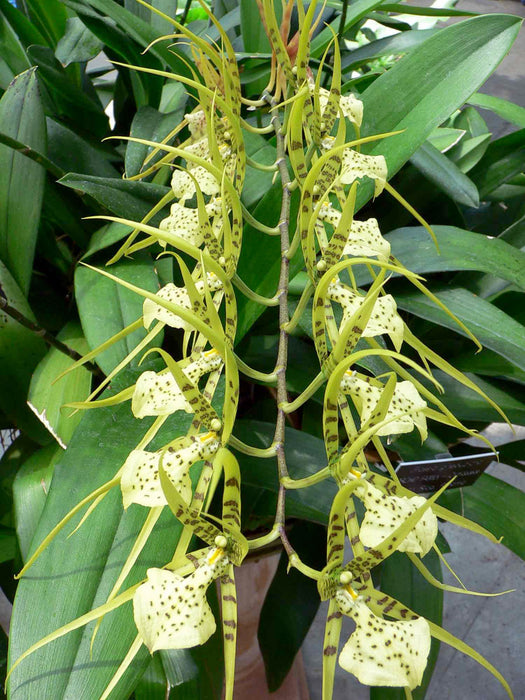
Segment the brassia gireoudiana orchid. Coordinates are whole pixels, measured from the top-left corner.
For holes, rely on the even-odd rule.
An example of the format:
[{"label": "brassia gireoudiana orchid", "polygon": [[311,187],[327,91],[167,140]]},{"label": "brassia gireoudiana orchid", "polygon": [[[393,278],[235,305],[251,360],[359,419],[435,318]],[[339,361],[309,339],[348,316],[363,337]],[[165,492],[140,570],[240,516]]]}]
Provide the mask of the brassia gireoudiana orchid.
[{"label": "brassia gireoudiana orchid", "polygon": [[[143,644],[150,651],[187,648],[206,643],[218,626],[206,595],[213,582],[220,584],[225,665],[225,698],[233,698],[237,624],[235,570],[245,559],[280,540],[292,566],[317,581],[320,596],[328,605],[323,665],[323,699],[331,699],[336,661],[366,685],[403,687],[407,696],[422,682],[432,635],[474,657],[509,689],[499,672],[469,647],[374,586],[371,572],[394,552],[403,552],[429,581],[438,585],[421,558],[437,547],[438,517],[492,538],[486,530],[436,504],[437,494],[426,500],[401,486],[383,441],[417,429],[424,441],[429,419],[467,431],[435,394],[440,388],[427,361],[482,394],[468,379],[435,356],[409,331],[387,286],[390,276],[402,276],[425,292],[423,281],[394,258],[375,218],[357,219],[357,204],[386,190],[415,213],[389,183],[386,157],[363,152],[371,141],[379,151],[382,139],[395,138],[395,133],[360,137],[364,105],[353,93],[341,94],[341,63],[336,38],[330,46],[332,66],[330,87],[320,86],[324,61],[310,64],[310,39],[316,23],[316,1],[307,8],[298,0],[299,33],[289,37],[292,0],[285,2],[280,26],[271,0],[256,0],[272,52],[271,80],[257,101],[243,97],[235,53],[226,33],[210,13],[221,41],[212,44],[142,0],[136,0],[173,25],[175,35],[189,43],[201,75],[167,75],[188,87],[196,103],[168,138],[158,143],[130,138],[152,149],[137,180],[168,168],[171,186],[159,226],[123,218],[101,217],[130,227],[131,233],[111,262],[149,246],[160,255],[172,255],[183,283],[168,283],[154,295],[103,270],[98,271],[144,298],[142,321],[148,335],[127,359],[156,353],[164,369],[142,372],[134,385],[105,399],[92,396],[74,408],[94,408],[129,401],[134,418],[154,417],[154,422],[110,481],[86,498],[61,521],[27,561],[20,575],[24,575],[69,519],[88,505],[83,521],[111,488],[120,486],[124,508],[148,508],[146,522],[105,603],[38,642],[15,660],[10,672],[34,650],[128,602],[138,635],[101,698],[108,697]],[[306,565],[289,542],[285,522],[286,494],[291,489],[306,489],[329,479],[337,485],[328,523],[326,567],[320,572]],[[248,538],[241,532],[242,455],[276,460],[279,488],[274,524],[265,535]],[[324,386],[322,427],[327,459],[315,474],[295,479],[288,474],[285,421]],[[278,307],[280,333],[274,371],[266,373],[250,367],[236,354],[237,300],[242,296],[261,307]],[[267,449],[246,444],[234,435],[241,376],[276,388],[277,417],[273,442]],[[280,236],[279,273],[274,294],[265,298],[245,284],[237,271],[244,233],[257,229],[263,235]],[[151,566],[143,582],[123,592],[119,591],[165,507],[183,525],[176,551],[166,551],[164,566]],[[305,314],[311,313],[312,338],[319,361],[319,374],[302,393],[289,400],[287,378],[288,338]],[[259,222],[242,200],[247,167],[272,172],[282,201],[273,226]],[[275,144],[275,164],[263,165],[246,157],[244,134],[269,134]],[[167,417],[179,411],[192,415],[188,434],[176,435],[160,449],[148,448]],[[181,336],[182,356],[178,358],[150,345],[165,325]],[[290,269],[295,273],[305,268],[307,282],[291,316],[288,301]],[[355,620],[355,629],[339,654],[340,621],[345,614]],[[354,266],[368,267],[371,279],[367,289],[356,285]],[[385,468],[381,473],[370,465],[366,449],[373,446]],[[213,496],[222,500],[222,511],[213,516],[208,513]],[[190,551],[196,535],[207,546]],[[364,506],[357,516],[355,500]],[[363,368],[366,357],[376,361]]]}]

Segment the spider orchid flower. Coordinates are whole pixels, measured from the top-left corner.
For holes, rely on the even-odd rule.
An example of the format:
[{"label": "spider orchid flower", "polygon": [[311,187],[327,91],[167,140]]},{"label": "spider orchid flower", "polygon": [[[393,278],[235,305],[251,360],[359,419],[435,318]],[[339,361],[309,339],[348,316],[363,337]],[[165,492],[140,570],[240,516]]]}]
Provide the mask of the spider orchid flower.
[{"label": "spider orchid flower", "polygon": [[159,475],[159,463],[162,455],[162,465],[167,475],[185,502],[189,503],[192,496],[192,490],[189,472],[192,465],[201,460],[213,458],[220,446],[215,434],[211,432],[194,438],[182,438],[180,448],[170,447],[163,453],[159,452],[154,453],[141,450],[133,450],[129,455],[124,464],[120,482],[124,508],[128,508],[132,503],[152,507],[168,505],[163,491]]},{"label": "spider orchid flower", "polygon": [[158,650],[190,648],[205,643],[217,629],[214,616],[206,598],[206,592],[211,583],[226,572],[229,562],[225,549],[227,542],[224,536],[216,538],[217,546],[211,549],[205,559],[192,574],[182,577],[174,572],[162,569],[152,568],[147,571],[148,580],[137,589],[133,600],[134,618],[140,637],[151,653]]},{"label": "spider orchid flower", "polygon": [[[345,95],[341,95],[339,101],[339,109],[345,119],[346,118],[352,123],[359,127],[361,127],[363,115],[363,103],[359,100],[351,93]],[[324,88],[319,88],[318,93],[321,112],[321,118],[323,118],[325,109],[329,98],[330,92]],[[314,81],[312,80],[309,85],[312,95],[316,87]]]},{"label": "spider orchid flower", "polygon": [[[147,371],[140,375],[136,383],[132,399],[131,409],[136,418],[143,418],[147,416],[153,416],[170,415],[176,411],[183,410],[188,413],[194,412],[170,371],[158,373],[152,371]],[[195,385],[203,375],[218,369],[222,366],[222,358],[216,350],[213,349],[202,353],[197,358],[182,369],[184,373]]]},{"label": "spider orchid flower", "polygon": [[[363,337],[372,337],[385,334],[389,335],[397,351],[400,350],[403,340],[403,321],[397,313],[397,307],[393,297],[388,294],[378,298],[363,333]],[[366,298],[335,279],[328,286],[327,294],[328,298],[340,304],[343,310],[343,325],[359,308]]]},{"label": "spider orchid flower", "polygon": [[338,590],[334,596],[339,612],[352,618],[356,624],[356,628],[343,648],[339,657],[339,664],[343,669],[356,676],[361,683],[371,686],[406,687],[413,689],[420,685],[427,662],[431,638],[429,625],[422,616],[414,620],[400,621],[387,621],[375,615],[368,607],[362,598],[348,585]]},{"label": "spider orchid flower", "polygon": [[[366,155],[354,150],[350,147],[345,149],[342,154],[342,159],[339,181],[342,184],[352,184],[355,180],[367,177],[373,180],[375,184],[374,197],[376,197],[383,191],[387,178],[388,170],[384,156],[380,155],[378,156]],[[335,137],[329,136],[323,139],[321,143],[321,149],[328,152],[333,146]]]},{"label": "spider orchid flower", "polygon": [[[377,220],[373,217],[365,221],[361,221],[353,220],[348,235],[348,239],[343,251],[343,255],[370,257],[376,257],[381,260],[388,261],[391,250],[390,244],[383,237],[380,232]],[[318,225],[323,225],[321,221],[332,225],[335,230],[339,224],[341,217],[341,212],[334,208],[330,202],[325,202],[321,208],[318,217]]]},{"label": "spider orchid flower", "polygon": [[[423,442],[427,436],[427,426],[424,411],[427,407],[427,403],[422,399],[414,385],[409,381],[400,381],[396,385],[384,419],[391,421],[379,428],[376,434],[380,436],[394,435],[411,432],[416,427],[419,432]],[[347,371],[343,377],[340,387],[343,394],[349,394],[353,397],[360,412],[361,422],[365,423],[374,412],[382,393],[383,389],[379,382],[366,376]]]},{"label": "spider orchid flower", "polygon": [[[172,327],[187,330],[193,330],[191,324],[185,321],[175,314],[156,303],[150,299],[145,299],[143,306],[143,321],[145,328],[149,328],[153,320],[158,320]],[[156,295],[160,298],[188,309],[192,308],[191,302],[187,290],[183,287],[178,287],[172,283],[168,283],[158,291]],[[222,288],[222,283],[214,273],[209,272],[207,275],[207,283],[210,291],[216,291]],[[200,280],[195,283],[196,290],[201,294],[204,294],[204,281]]]},{"label": "spider orchid flower", "polygon": [[[190,139],[181,148],[188,153],[199,157],[210,163],[213,163],[208,140],[205,113],[201,110],[185,116],[188,122],[191,135]],[[218,120],[214,127],[214,132],[217,138],[218,150],[227,175],[232,178],[236,163],[236,157],[230,145],[230,136],[224,120]],[[219,195],[221,188],[221,184],[208,169],[201,165],[195,163],[188,159],[187,168],[198,182],[201,190],[204,194],[215,196]],[[195,186],[194,181],[188,173],[177,168],[172,175],[171,186],[175,196],[182,201],[192,197],[195,193]]]},{"label": "spider orchid flower", "polygon": [[[375,547],[379,545],[401,525],[410,516],[420,507],[425,504],[426,499],[420,496],[404,497],[393,496],[385,493],[364,479],[356,488],[354,493],[363,503],[366,509],[359,533],[360,540],[367,547]],[[433,511],[429,508],[423,514],[414,527],[397,547],[400,552],[416,553],[425,556],[434,544],[438,531],[438,521]],[[345,481],[356,478],[360,478],[362,474],[356,470],[351,470]]]},{"label": "spider orchid flower", "polygon": [[[159,229],[177,236],[198,247],[202,244],[204,240],[199,220],[199,213],[197,208],[189,208],[176,201],[170,208],[170,215],[160,222]],[[221,201],[221,197],[213,197],[205,207],[206,211],[211,223],[211,227],[214,234],[218,239],[223,223],[223,215]]]}]

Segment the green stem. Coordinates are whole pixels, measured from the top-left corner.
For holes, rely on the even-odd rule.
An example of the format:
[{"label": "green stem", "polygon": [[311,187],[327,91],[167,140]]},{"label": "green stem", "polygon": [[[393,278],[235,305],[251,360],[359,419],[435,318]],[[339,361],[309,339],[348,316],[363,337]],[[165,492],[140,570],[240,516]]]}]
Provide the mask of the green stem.
[{"label": "green stem", "polygon": [[323,372],[319,372],[319,373],[303,392],[293,401],[285,403],[282,407],[283,410],[287,415],[295,411],[299,408],[315,394],[318,389],[322,387],[326,380]]},{"label": "green stem", "polygon": [[19,153],[38,163],[57,179],[63,177],[66,173],[45,156],[23,143],[11,137],[4,133],[0,132],[0,143],[2,143]]},{"label": "green stem", "polygon": [[276,447],[274,443],[269,448],[260,448],[249,445],[232,435],[228,439],[228,443],[231,447],[244,454],[259,458],[271,458],[276,456]]},{"label": "green stem", "polygon": [[309,280],[300,297],[299,302],[294,312],[290,321],[286,325],[285,329],[287,333],[291,333],[297,326],[301,318],[314,291],[314,286]]},{"label": "green stem", "polygon": [[280,231],[278,227],[270,227],[258,221],[248,210],[242,202],[241,203],[242,210],[244,222],[248,224],[257,230],[272,236],[279,235]]},{"label": "green stem", "polygon": [[[66,345],[56,338],[48,331],[26,317],[9,304],[0,284],[0,310],[2,311],[26,328],[42,338],[46,343],[72,359],[80,362],[83,358],[81,354]],[[85,362],[84,367],[96,376],[101,376],[100,370],[90,362]]]},{"label": "green stem", "polygon": [[279,300],[277,296],[271,297],[273,298],[264,297],[255,292],[242,281],[236,273],[232,279],[233,284],[249,299],[258,303],[265,306],[276,306],[279,304]]}]

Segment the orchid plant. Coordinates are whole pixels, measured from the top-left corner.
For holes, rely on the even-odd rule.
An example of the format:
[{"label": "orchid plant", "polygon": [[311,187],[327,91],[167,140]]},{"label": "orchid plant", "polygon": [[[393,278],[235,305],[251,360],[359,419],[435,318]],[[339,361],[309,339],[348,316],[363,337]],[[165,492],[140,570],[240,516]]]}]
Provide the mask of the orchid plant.
[{"label": "orchid plant", "polygon": [[[289,31],[293,1],[284,2],[279,22],[271,0],[256,0],[272,52],[271,79],[258,100],[244,97],[235,52],[222,25],[208,13],[220,36],[220,44],[212,44],[142,0],[137,0],[173,26],[173,34],[158,41],[189,41],[197,69],[187,75],[161,74],[186,86],[196,104],[166,138],[158,142],[128,137],[151,149],[137,180],[169,167],[172,171],[170,193],[142,221],[108,216],[100,218],[129,227],[129,235],[109,264],[148,248],[176,261],[183,284],[168,283],[155,294],[100,268],[96,271],[142,297],[145,337],[84,402],[69,405],[75,409],[90,410],[126,402],[136,420],[153,417],[153,424],[110,480],[81,501],[53,530],[26,562],[19,576],[25,576],[41,553],[76,514],[84,512],[79,528],[110,490],[120,486],[123,506],[149,509],[145,522],[106,602],[39,641],[14,661],[11,672],[37,649],[94,620],[93,644],[102,617],[131,601],[137,636],[100,700],[109,697],[142,645],[152,652],[205,645],[220,624],[224,644],[225,698],[233,698],[237,620],[235,571],[246,560],[280,541],[292,567],[317,582],[320,598],[328,602],[323,664],[323,699],[331,699],[336,663],[366,685],[402,687],[408,699],[423,679],[432,636],[471,656],[497,677],[511,698],[510,688],[497,670],[470,647],[376,587],[371,574],[393,552],[403,552],[432,585],[462,594],[473,592],[441,584],[421,560],[431,549],[442,556],[436,542],[439,518],[495,540],[486,529],[436,503],[445,486],[427,500],[402,487],[383,440],[416,430],[424,441],[429,420],[472,434],[437,396],[443,389],[431,371],[435,367],[491,402],[476,385],[421,342],[405,323],[387,286],[393,276],[403,277],[442,309],[442,303],[425,287],[424,280],[394,257],[374,218],[360,220],[358,210],[367,199],[387,193],[401,203],[434,237],[431,228],[391,185],[385,156],[368,154],[366,145],[396,138],[397,132],[360,136],[364,105],[355,95],[342,93],[339,45],[335,35],[319,64],[310,62],[310,41],[319,19],[314,1],[307,8],[298,0],[299,32]],[[286,493],[329,480],[338,485],[328,524],[325,567],[319,571],[304,563],[287,538]],[[286,421],[318,392],[323,392],[322,426],[327,463],[307,478],[293,478],[287,464]],[[244,455],[276,461],[279,489],[273,526],[261,535],[241,531],[241,487]],[[267,374],[246,364],[235,350],[239,297],[275,311],[280,330],[274,370]],[[265,448],[245,443],[235,434],[241,377],[275,389],[277,412],[273,441]],[[263,297],[244,283],[237,270],[246,225],[280,239],[280,276],[274,295]],[[123,584],[166,507],[184,528],[174,551],[166,551],[165,566],[149,568],[145,581],[123,591]],[[287,377],[290,333],[310,313],[319,372],[303,392],[290,398]],[[281,206],[272,227],[260,222],[242,201],[247,167],[271,172],[281,189]],[[98,395],[129,362],[153,353],[160,357],[165,369],[144,371],[133,386],[99,399]],[[191,425],[186,435],[176,435],[159,450],[149,447],[168,417],[179,411],[191,415]],[[277,157],[269,166],[246,156],[245,135],[256,133],[274,139]],[[182,336],[182,357],[173,357],[163,347],[151,347],[166,326]],[[301,296],[292,312],[289,302],[290,270],[307,272]],[[206,594],[216,582],[220,588],[221,622],[215,619]],[[71,370],[85,364],[135,328],[135,324],[74,364]],[[339,653],[342,616],[353,618],[356,628]],[[355,269],[367,268],[372,281],[366,290],[356,283]],[[385,471],[370,464],[366,449],[374,447]],[[170,214],[154,227],[150,219],[167,204]],[[331,60],[331,85],[322,86],[323,65]],[[212,499],[223,501],[220,518],[209,513]],[[384,369],[376,374],[362,364],[373,357]],[[458,318],[444,309],[464,332],[471,335]],[[130,70],[156,72],[141,65]]]}]

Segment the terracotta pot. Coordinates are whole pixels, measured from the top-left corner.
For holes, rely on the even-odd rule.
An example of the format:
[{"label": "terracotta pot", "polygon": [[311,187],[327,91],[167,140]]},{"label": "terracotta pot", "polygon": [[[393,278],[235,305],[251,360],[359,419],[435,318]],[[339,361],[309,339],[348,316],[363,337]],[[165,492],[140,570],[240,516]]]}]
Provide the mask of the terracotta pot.
[{"label": "terracotta pot", "polygon": [[287,677],[277,692],[270,694],[267,687],[264,665],[257,638],[257,632],[260,614],[264,599],[277,567],[279,559],[279,553],[248,561],[236,570],[236,580],[239,624],[238,629],[234,700],[309,700],[309,696],[301,653],[298,653]]}]

